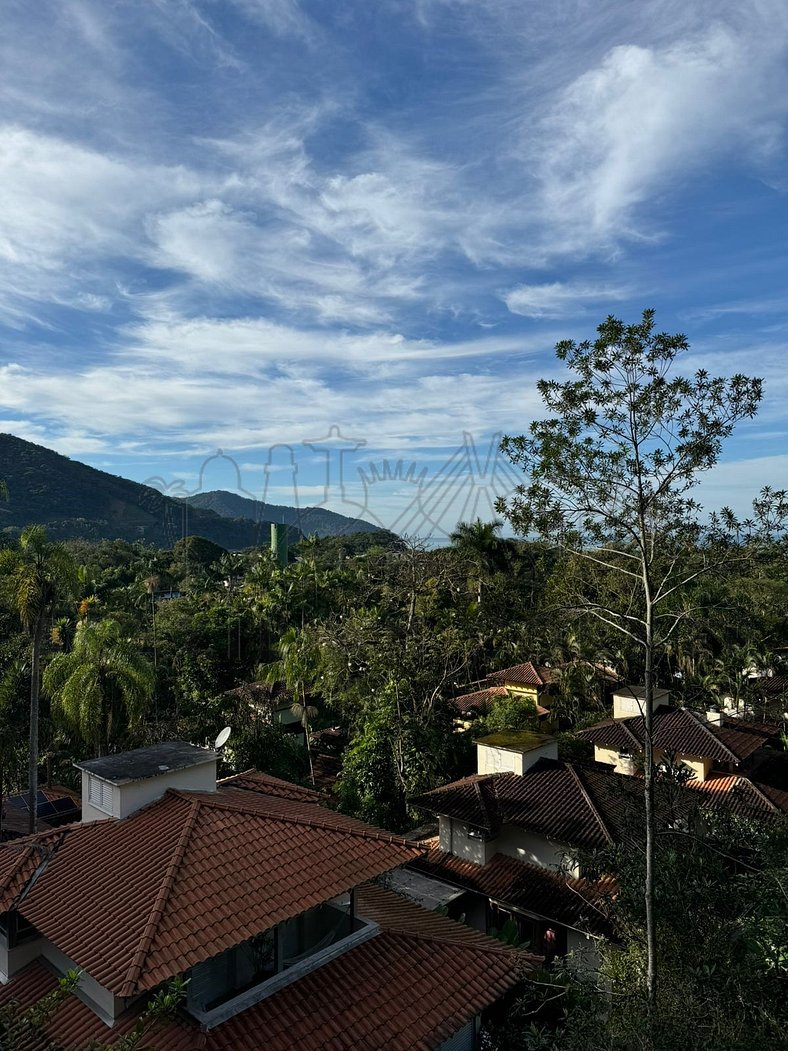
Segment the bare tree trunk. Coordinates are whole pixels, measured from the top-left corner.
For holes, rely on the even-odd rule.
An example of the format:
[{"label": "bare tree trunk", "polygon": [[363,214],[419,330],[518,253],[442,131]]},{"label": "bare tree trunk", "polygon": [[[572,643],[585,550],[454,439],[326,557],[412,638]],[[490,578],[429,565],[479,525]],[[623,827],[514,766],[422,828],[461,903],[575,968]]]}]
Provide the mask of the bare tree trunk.
[{"label": "bare tree trunk", "polygon": [[653,631],[651,601],[647,597],[645,644],[645,759],[644,782],[645,822],[645,877],[644,890],[647,946],[647,993],[649,1014],[651,1018],[656,1004],[657,976],[656,945],[654,869],[655,839],[653,735]]},{"label": "bare tree trunk", "polygon": [[37,619],[34,627],[32,641],[29,732],[29,770],[28,781],[29,803],[29,833],[34,834],[37,830],[38,761],[39,757],[39,709],[40,687],[40,654],[44,623],[44,618],[41,614]]}]

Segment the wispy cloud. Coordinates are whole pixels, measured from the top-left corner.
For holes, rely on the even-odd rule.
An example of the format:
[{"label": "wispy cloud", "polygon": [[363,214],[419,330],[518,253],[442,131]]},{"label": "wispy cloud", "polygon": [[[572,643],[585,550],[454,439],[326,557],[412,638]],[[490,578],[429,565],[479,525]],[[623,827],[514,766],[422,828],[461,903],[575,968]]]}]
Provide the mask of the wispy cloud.
[{"label": "wispy cloud", "polygon": [[580,282],[552,282],[543,284],[520,285],[502,294],[502,298],[511,313],[533,318],[556,318],[583,314],[589,305],[607,304],[631,297],[631,292],[625,288],[587,284]]}]

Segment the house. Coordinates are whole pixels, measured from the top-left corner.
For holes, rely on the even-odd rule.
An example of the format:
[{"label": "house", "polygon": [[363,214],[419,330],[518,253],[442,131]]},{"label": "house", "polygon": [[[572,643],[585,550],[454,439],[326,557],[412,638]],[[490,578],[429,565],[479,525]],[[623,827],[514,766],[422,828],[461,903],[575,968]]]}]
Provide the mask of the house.
[{"label": "house", "polygon": [[373,881],[424,853],[418,845],[322,807],[317,792],[251,771],[216,783],[217,753],[181,742],[169,743],[81,763],[83,822],[0,846],[0,981],[0,1002],[36,1003],[54,987],[57,977],[73,966],[83,971],[78,993],[63,1004],[31,1051],[50,1046],[64,1048],[128,1034],[154,991],[175,977],[189,978],[186,1000],[177,1017],[145,1039],[155,1051],[190,1049],[254,1051],[332,1051],[335,1047],[467,1050],[475,1047],[481,1013],[518,982],[525,959],[484,935],[410,903]]},{"label": "house", "polygon": [[[456,721],[463,729],[467,729],[477,717],[489,714],[498,700],[513,696],[508,687],[504,685],[494,685],[452,698],[451,702],[457,711]],[[548,709],[534,701],[535,714],[541,723],[549,720],[550,713]]]},{"label": "house", "polygon": [[607,772],[587,771],[558,759],[557,742],[547,735],[522,732],[489,736],[477,741],[477,773],[419,796],[411,802],[438,816],[438,841],[426,855],[413,860],[409,867],[464,890],[467,896],[449,905],[449,915],[464,915],[467,922],[482,930],[502,926],[507,919],[515,923],[522,941],[541,952],[545,933],[550,927],[557,936],[556,951],[582,953],[594,957],[594,941],[609,931],[605,906],[614,889],[610,880],[592,882],[582,878],[577,849],[594,850],[612,843],[620,833],[624,812],[605,782],[613,778]]},{"label": "house", "polygon": [[[704,713],[670,706],[670,696],[666,690],[656,690],[654,697],[652,739],[656,764],[667,756],[691,770],[697,782],[705,782],[713,776],[752,773],[781,747],[780,729],[777,725],[730,718],[713,709]],[[645,747],[645,691],[639,687],[629,687],[614,695],[613,716],[577,733],[577,738],[593,743],[595,762],[613,766],[618,772],[632,773]]]},{"label": "house", "polygon": [[224,701],[242,711],[248,711],[256,718],[261,718],[266,722],[278,726],[286,732],[299,736],[305,740],[304,732],[300,719],[292,710],[295,698],[282,679],[272,683],[262,682],[244,683],[220,695]]},{"label": "house", "polygon": [[575,672],[582,672],[584,677],[598,684],[600,694],[604,696],[618,678],[613,670],[603,665],[581,660],[570,660],[553,665],[537,664],[529,661],[490,673],[478,689],[454,698],[452,702],[457,709],[459,716],[468,726],[475,716],[488,714],[499,698],[510,697],[521,697],[533,701],[540,722],[546,726],[550,724],[551,698],[558,693],[562,677]]},{"label": "house", "polygon": [[[555,740],[540,734],[512,733],[478,740],[478,773],[427,792],[410,802],[438,816],[438,840],[427,855],[415,859],[408,866],[468,892],[472,898],[450,903],[449,914],[465,913],[466,919],[481,930],[497,925],[501,914],[515,920],[524,938],[538,951],[547,926],[558,934],[558,950],[588,953],[593,959],[593,940],[605,934],[606,905],[615,889],[608,879],[592,883],[584,879],[580,859],[582,852],[600,850],[625,838],[631,819],[638,819],[643,797],[642,778],[618,772],[610,763],[577,763],[559,759]],[[736,774],[686,784],[664,784],[665,821],[686,820],[695,812],[721,807],[748,819],[770,821],[788,815],[788,792]]]}]

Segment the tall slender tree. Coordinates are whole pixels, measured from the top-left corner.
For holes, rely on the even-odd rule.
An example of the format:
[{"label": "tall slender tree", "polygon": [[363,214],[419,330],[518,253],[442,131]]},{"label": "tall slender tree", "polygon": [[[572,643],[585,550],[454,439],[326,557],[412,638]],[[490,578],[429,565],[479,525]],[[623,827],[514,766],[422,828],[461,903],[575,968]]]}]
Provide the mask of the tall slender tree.
[{"label": "tall slender tree", "polygon": [[[550,418],[532,423],[528,435],[503,438],[502,449],[529,477],[509,501],[500,501],[498,510],[507,515],[519,533],[547,538],[569,558],[582,559],[615,583],[611,588],[595,587],[593,574],[577,574],[586,586],[574,596],[574,607],[616,629],[642,650],[645,675],[645,870],[644,899],[647,939],[646,993],[650,1011],[656,1003],[657,977],[654,877],[654,765],[652,721],[655,657],[687,615],[696,615],[692,583],[744,556],[757,532],[754,520],[740,524],[729,510],[704,518],[692,492],[701,474],[713,467],[737,422],[755,415],[762,392],[761,381],[740,375],[714,379],[701,369],[692,376],[670,374],[678,357],[689,348],[685,336],[656,332],[653,310],[645,310],[639,323],[627,324],[611,316],[598,327],[596,341],[560,341],[555,350],[572,375],[568,381],[542,380],[537,385]],[[768,529],[785,510],[785,494],[766,493],[755,505],[756,517]]]},{"label": "tall slender tree", "polygon": [[113,740],[128,728],[139,725],[147,710],[153,694],[154,671],[150,663],[123,634],[116,620],[108,619],[100,622],[82,622],[78,628],[72,651],[56,655],[44,673],[44,686],[59,714],[100,754],[109,750]]},{"label": "tall slender tree", "polygon": [[62,545],[49,541],[44,526],[32,525],[22,531],[17,548],[0,552],[0,573],[31,643],[31,655],[28,786],[30,802],[29,832],[36,832],[39,752],[39,712],[41,675],[40,670],[41,652],[46,633],[47,624],[57,601],[66,595],[76,586],[78,578],[77,566],[70,555]]}]

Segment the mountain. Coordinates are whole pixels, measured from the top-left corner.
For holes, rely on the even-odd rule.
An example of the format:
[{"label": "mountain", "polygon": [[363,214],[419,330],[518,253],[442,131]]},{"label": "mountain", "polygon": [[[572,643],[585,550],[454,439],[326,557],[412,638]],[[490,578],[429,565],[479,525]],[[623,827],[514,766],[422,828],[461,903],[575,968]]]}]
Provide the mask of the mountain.
[{"label": "mountain", "polygon": [[[200,535],[231,551],[269,543],[271,518],[254,522],[247,517],[230,517],[186,504],[183,500],[165,496],[156,489],[101,471],[9,434],[0,434],[0,479],[7,483],[9,494],[8,502],[0,501],[0,538],[16,536],[24,526],[34,523],[45,525],[52,539],[106,539],[143,540],[159,547],[169,548],[184,535]],[[291,543],[297,539],[297,532],[292,530]]]},{"label": "mountain", "polygon": [[315,535],[322,537],[345,535],[361,532],[378,532],[381,527],[357,518],[352,518],[318,507],[309,507],[301,509],[283,505],[267,504],[226,491],[219,490],[198,494],[187,499],[192,507],[213,511],[220,515],[232,518],[242,518],[257,522],[263,519],[296,527],[306,536]]}]

